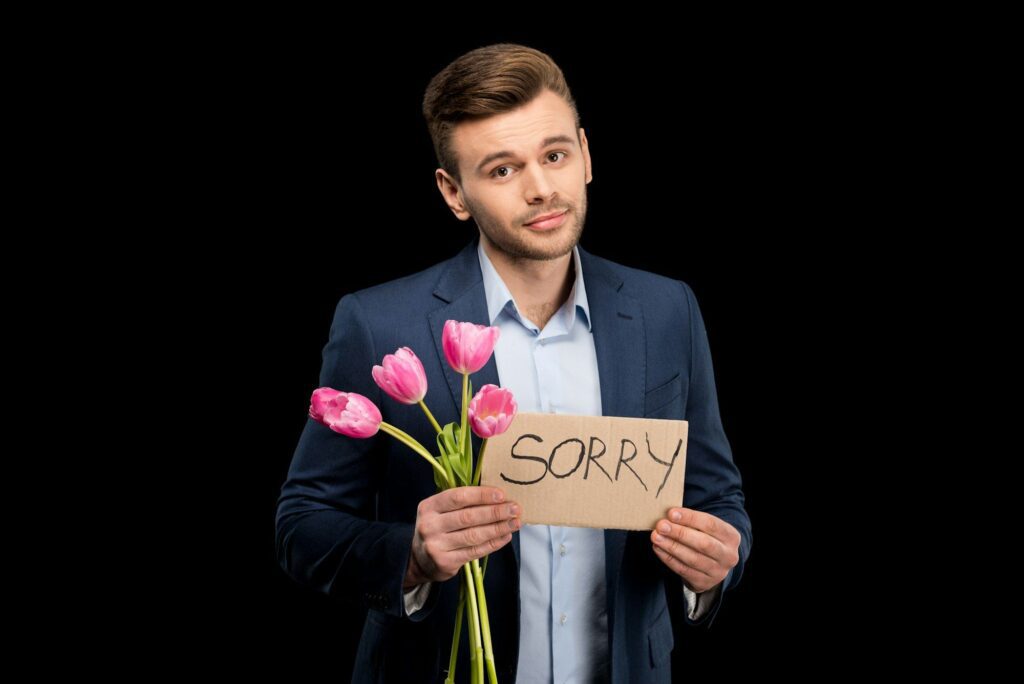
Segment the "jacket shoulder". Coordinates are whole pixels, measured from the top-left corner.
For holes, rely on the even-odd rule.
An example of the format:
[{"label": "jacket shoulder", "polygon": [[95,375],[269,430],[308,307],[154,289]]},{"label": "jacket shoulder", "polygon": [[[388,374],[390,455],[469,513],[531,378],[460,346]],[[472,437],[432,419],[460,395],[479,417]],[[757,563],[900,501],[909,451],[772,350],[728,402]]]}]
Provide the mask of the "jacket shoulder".
[{"label": "jacket shoulder", "polygon": [[445,303],[435,295],[443,278],[454,266],[464,265],[467,258],[464,252],[454,257],[436,263],[420,271],[344,294],[337,302],[332,329],[354,328],[362,330],[362,342],[371,348],[371,356],[375,358],[385,353],[390,353],[400,346],[408,346],[422,356],[432,346],[428,315],[432,311]]},{"label": "jacket shoulder", "polygon": [[437,283],[446,266],[450,260],[445,260],[418,272],[351,292],[347,295],[356,298],[363,307],[371,311],[382,307],[389,308],[402,301],[414,302],[419,305],[418,310],[422,310],[424,299],[431,298]]},{"label": "jacket shoulder", "polygon": [[690,307],[689,302],[693,295],[692,289],[685,281],[649,271],[625,265],[593,254],[585,253],[584,260],[584,272],[586,277],[587,267],[611,280],[617,287],[621,285],[621,292],[642,302],[648,307],[671,303],[687,317]]}]

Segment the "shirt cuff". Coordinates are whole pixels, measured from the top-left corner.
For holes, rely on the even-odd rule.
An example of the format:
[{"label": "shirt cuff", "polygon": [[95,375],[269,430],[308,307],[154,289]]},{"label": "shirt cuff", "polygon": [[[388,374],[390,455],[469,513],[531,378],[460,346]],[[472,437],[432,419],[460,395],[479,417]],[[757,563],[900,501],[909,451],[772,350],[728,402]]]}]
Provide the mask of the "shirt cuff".
[{"label": "shirt cuff", "polygon": [[427,582],[404,592],[404,600],[406,616],[411,615],[422,608],[426,602],[433,582]]},{"label": "shirt cuff", "polygon": [[683,593],[687,603],[689,619],[695,621],[703,617],[715,604],[718,594],[722,587],[721,583],[706,591],[699,593],[693,591],[683,583]]}]

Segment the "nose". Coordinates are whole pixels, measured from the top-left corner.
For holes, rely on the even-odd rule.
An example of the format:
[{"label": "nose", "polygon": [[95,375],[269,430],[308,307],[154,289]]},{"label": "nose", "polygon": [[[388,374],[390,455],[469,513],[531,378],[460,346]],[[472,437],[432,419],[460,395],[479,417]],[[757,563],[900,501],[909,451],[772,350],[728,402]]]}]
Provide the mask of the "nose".
[{"label": "nose", "polygon": [[526,201],[531,204],[542,204],[550,201],[555,193],[553,185],[542,167],[534,164],[529,164],[524,169],[525,181],[523,187]]}]

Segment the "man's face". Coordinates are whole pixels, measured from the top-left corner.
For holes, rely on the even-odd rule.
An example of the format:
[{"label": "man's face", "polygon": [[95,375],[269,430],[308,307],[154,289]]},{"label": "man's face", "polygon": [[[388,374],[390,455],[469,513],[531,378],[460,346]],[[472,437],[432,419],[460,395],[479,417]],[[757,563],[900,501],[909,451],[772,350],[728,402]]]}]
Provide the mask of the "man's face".
[{"label": "man's face", "polygon": [[[579,240],[584,225],[586,210],[586,184],[592,180],[588,143],[582,128],[576,133],[572,109],[559,95],[545,89],[530,102],[515,110],[480,120],[460,123],[453,132],[452,144],[459,162],[462,181],[460,186],[442,169],[437,170],[438,186],[454,213],[462,220],[472,217],[482,232],[496,248],[514,258],[549,260],[567,255]],[[537,222],[538,218],[554,213],[564,215],[551,222]]]}]

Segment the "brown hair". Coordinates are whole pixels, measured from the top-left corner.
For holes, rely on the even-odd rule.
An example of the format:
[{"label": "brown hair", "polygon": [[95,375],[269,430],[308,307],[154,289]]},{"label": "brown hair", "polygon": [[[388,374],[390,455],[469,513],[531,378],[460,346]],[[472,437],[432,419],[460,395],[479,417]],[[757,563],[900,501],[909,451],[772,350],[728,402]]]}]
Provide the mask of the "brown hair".
[{"label": "brown hair", "polygon": [[563,97],[572,109],[577,130],[579,126],[579,115],[562,71],[548,55],[533,48],[511,43],[501,43],[475,49],[457,58],[432,78],[426,89],[423,104],[423,111],[439,165],[461,183],[458,162],[451,147],[452,131],[458,123],[467,120],[478,119],[510,111],[531,101],[546,88]]}]

